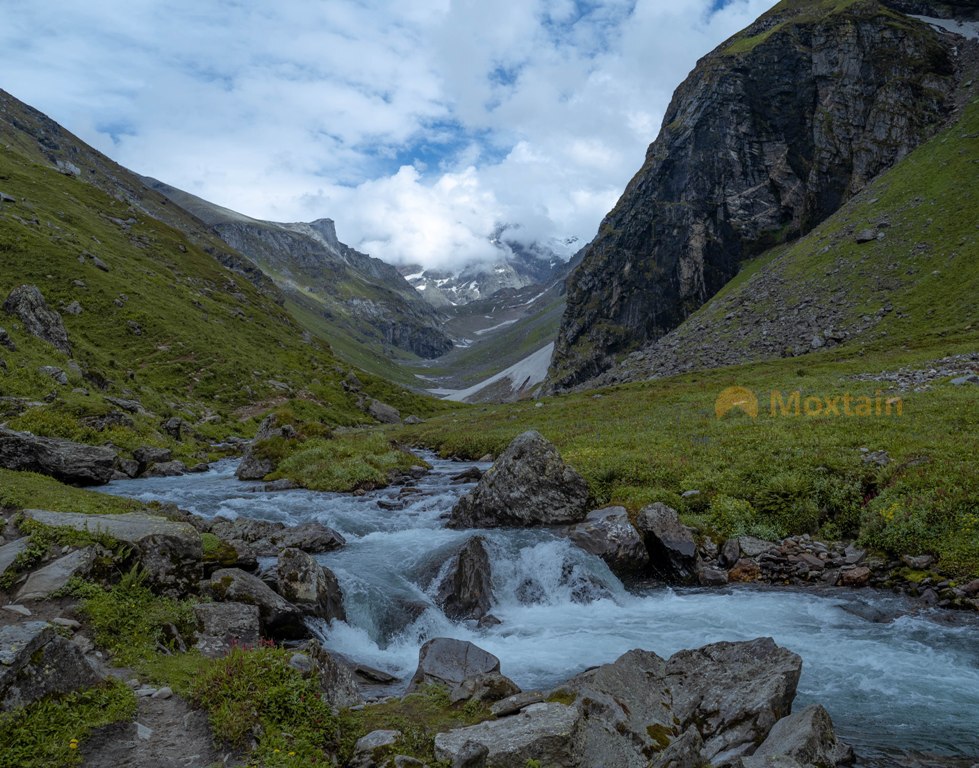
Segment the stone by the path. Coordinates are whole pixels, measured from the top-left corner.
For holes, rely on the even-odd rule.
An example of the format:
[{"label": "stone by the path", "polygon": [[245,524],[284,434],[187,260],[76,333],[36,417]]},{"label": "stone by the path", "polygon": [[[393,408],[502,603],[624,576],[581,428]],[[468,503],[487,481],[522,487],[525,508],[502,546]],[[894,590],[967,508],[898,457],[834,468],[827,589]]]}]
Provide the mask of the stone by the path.
[{"label": "stone by the path", "polygon": [[346,620],[342,592],[336,576],[332,571],[318,563],[311,555],[297,548],[288,548],[280,552],[276,568],[278,591],[281,596],[307,613],[326,620]]},{"label": "stone by the path", "polygon": [[572,524],[581,521],[587,512],[589,493],[586,481],[575,471],[565,464],[555,447],[537,432],[529,431],[516,438],[483,476],[474,490],[459,500],[452,511],[448,525],[453,528],[552,525]]},{"label": "stone by the path", "polygon": [[63,513],[40,510],[25,510],[25,516],[49,526],[69,527],[81,531],[106,534],[116,540],[134,545],[138,551],[140,562],[147,574],[148,583],[160,591],[172,594],[181,594],[197,584],[203,576],[203,549],[200,534],[192,525],[142,513],[91,515],[79,513]]},{"label": "stone by the path", "polygon": [[644,542],[649,555],[649,566],[654,573],[669,583],[682,584],[694,583],[696,579],[698,555],[696,543],[690,530],[681,524],[676,511],[662,503],[654,503],[641,510],[637,518],[636,526]]},{"label": "stone by the path", "polygon": [[524,767],[532,759],[545,766],[568,766],[582,764],[576,761],[576,738],[581,716],[576,708],[557,703],[537,703],[529,706],[516,715],[438,734],[435,738],[435,759],[455,764],[471,741],[486,748],[485,766]]},{"label": "stone by the path", "polygon": [[491,566],[484,539],[479,535],[468,540],[460,552],[455,556],[446,576],[438,588],[437,601],[448,618],[456,620],[469,619],[481,619],[489,612],[492,600],[492,585]]},{"label": "stone by the path", "polygon": [[10,292],[2,307],[6,313],[19,319],[28,333],[47,342],[66,355],[71,356],[72,350],[60,314],[49,308],[39,289],[33,285],[21,285]]},{"label": "stone by the path", "polygon": [[774,726],[765,740],[754,753],[754,757],[785,756],[793,758],[803,765],[814,765],[823,768],[832,768],[852,762],[853,756],[853,749],[838,740],[829,714],[822,705],[815,704],[780,720]]},{"label": "stone by the path", "polygon": [[649,563],[649,555],[641,537],[629,519],[627,509],[617,506],[590,511],[583,522],[573,525],[569,530],[569,536],[574,543],[586,551],[602,558],[614,572],[621,574],[640,572],[646,569]]},{"label": "stone by the path", "polygon": [[56,438],[38,437],[32,434],[0,427],[0,468],[35,472],[53,477],[67,483],[82,485],[98,485],[107,483],[112,479],[115,467],[116,453],[111,448],[91,446]]},{"label": "stone by the path", "polygon": [[25,606],[18,604],[7,604],[2,607],[3,610],[13,614],[25,617],[29,617],[33,615],[33,612]]},{"label": "stone by the path", "polygon": [[198,627],[196,647],[205,657],[220,657],[226,655],[234,646],[257,646],[260,639],[260,619],[258,606],[250,604],[231,602],[201,603],[194,606]]},{"label": "stone by the path", "polygon": [[47,622],[34,621],[0,627],[0,711],[6,711],[16,707],[25,706],[49,694],[62,694],[95,685],[99,680],[99,676],[86,659],[77,645],[61,636]]},{"label": "stone by the path", "polygon": [[96,557],[96,547],[86,547],[68,554],[31,573],[27,580],[18,592],[15,599],[19,602],[33,601],[46,599],[53,593],[65,587],[70,579],[77,576],[82,577],[88,574]]},{"label": "stone by the path", "polygon": [[0,576],[13,564],[16,559],[27,547],[29,543],[29,537],[22,537],[6,544],[0,547]]},{"label": "stone by the path", "polygon": [[302,638],[308,636],[308,631],[303,622],[303,614],[301,610],[276,593],[257,577],[237,569],[220,569],[212,574],[207,586],[217,601],[242,602],[258,606],[263,634],[279,638]]}]

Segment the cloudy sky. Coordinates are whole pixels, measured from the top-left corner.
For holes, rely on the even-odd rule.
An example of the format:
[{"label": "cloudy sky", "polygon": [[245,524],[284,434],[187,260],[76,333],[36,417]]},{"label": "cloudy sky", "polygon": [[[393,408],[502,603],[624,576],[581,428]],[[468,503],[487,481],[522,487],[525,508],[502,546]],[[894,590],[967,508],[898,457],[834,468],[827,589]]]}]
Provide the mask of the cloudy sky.
[{"label": "cloudy sky", "polygon": [[123,165],[254,217],[283,221],[334,218],[341,240],[387,260],[442,266],[495,255],[487,239],[499,223],[516,226],[509,234],[525,241],[575,237],[587,242],[642,161],[674,89],[702,55],[775,4],[771,0],[239,0],[0,0],[0,87],[36,107]]}]

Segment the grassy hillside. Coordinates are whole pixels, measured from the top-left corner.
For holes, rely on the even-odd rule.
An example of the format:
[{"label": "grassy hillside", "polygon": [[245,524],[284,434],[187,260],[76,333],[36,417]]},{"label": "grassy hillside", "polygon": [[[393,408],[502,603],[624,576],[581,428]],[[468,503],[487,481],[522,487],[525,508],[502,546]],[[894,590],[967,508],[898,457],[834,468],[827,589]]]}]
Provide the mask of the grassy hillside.
[{"label": "grassy hillside", "polygon": [[[360,395],[341,386],[348,367],[339,365],[326,342],[304,335],[301,326],[264,290],[222,266],[189,237],[76,176],[61,174],[26,149],[8,144],[0,146],[0,191],[15,201],[0,204],[0,299],[20,284],[37,284],[51,308],[61,312],[74,353],[71,358],[25,332],[18,320],[4,313],[0,318],[17,350],[0,349],[1,418],[14,428],[97,443],[111,442],[124,449],[143,444],[164,444],[190,452],[158,432],[161,421],[173,415],[187,420],[202,439],[252,432],[256,417],[269,408],[290,406],[305,418],[331,425],[353,425],[371,421],[361,406]],[[424,415],[441,406],[370,376],[362,376],[363,392]],[[146,412],[128,415],[132,423],[100,430],[86,419],[117,410],[104,396],[138,400]],[[68,385],[60,385],[38,369],[52,365],[67,372]]]},{"label": "grassy hillside", "polygon": [[[903,391],[894,382],[855,378],[903,369],[976,370],[979,360],[979,200],[976,181],[979,152],[979,101],[971,102],[955,125],[923,146],[805,238],[761,256],[677,331],[690,337],[681,354],[707,354],[726,344],[745,350],[783,310],[806,299],[839,305],[845,326],[870,315],[873,323],[858,339],[802,356],[727,367],[509,406],[484,406],[448,415],[402,432],[405,438],[452,455],[473,457],[500,450],[523,429],[539,429],[588,480],[597,503],[621,503],[634,510],[654,500],[674,505],[692,522],[721,536],[744,531],[772,537],[799,532],[861,537],[868,545],[896,554],[927,551],[940,555],[943,566],[962,573],[979,573],[979,481],[974,460],[979,447],[979,385],[950,385],[950,375],[936,375],[923,391]],[[721,392],[736,385],[753,391],[761,403],[757,419],[737,411],[718,419],[714,405]],[[846,415],[841,399],[845,396],[902,400],[902,415]],[[840,414],[781,415],[780,402],[800,398],[840,399]],[[854,234],[871,227],[884,237],[858,245]],[[863,460],[871,451],[887,451],[886,467]],[[972,358],[939,365],[935,361],[971,352]],[[772,278],[777,277],[781,292],[774,302]],[[771,407],[773,391],[778,397],[775,416]]]}]

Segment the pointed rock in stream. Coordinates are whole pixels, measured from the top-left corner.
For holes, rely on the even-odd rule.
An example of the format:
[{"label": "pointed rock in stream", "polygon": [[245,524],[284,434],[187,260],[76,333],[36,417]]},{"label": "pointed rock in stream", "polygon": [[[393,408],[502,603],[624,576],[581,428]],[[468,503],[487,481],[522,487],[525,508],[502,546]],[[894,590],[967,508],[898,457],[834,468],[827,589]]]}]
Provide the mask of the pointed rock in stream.
[{"label": "pointed rock in stream", "polygon": [[681,524],[676,511],[662,503],[654,503],[641,510],[637,520],[637,528],[644,540],[649,556],[650,566],[654,573],[669,583],[680,584],[696,583],[698,559],[696,543],[690,530]]},{"label": "pointed rock in stream", "polygon": [[575,471],[565,464],[555,447],[536,431],[528,431],[514,439],[495,463],[483,476],[474,490],[459,500],[453,509],[448,524],[449,528],[518,527],[571,524],[583,519],[588,509],[589,491],[586,481]]},{"label": "pointed rock in stream", "polygon": [[485,546],[485,540],[481,535],[470,538],[453,561],[448,573],[439,587],[436,600],[447,617],[454,620],[473,619],[481,619],[489,612],[492,599],[492,588],[491,565]]},{"label": "pointed rock in stream", "polygon": [[346,621],[346,614],[344,608],[342,591],[336,576],[331,570],[321,565],[310,555],[297,548],[288,548],[280,551],[276,569],[276,574],[279,594],[287,600],[309,614],[328,621],[337,620]]}]

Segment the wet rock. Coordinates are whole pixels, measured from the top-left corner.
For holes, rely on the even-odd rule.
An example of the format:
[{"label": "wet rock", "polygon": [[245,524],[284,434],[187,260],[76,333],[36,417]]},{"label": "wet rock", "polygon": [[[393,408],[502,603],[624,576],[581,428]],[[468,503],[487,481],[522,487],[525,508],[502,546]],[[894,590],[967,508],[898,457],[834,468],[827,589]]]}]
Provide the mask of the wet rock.
[{"label": "wet rock", "polygon": [[852,762],[854,756],[852,748],[838,740],[829,713],[820,705],[812,705],[798,712],[783,718],[776,723],[766,738],[754,753],[755,757],[786,756],[797,760],[800,764],[820,766],[824,768],[831,768]]},{"label": "wet rock", "polygon": [[589,512],[584,521],[569,528],[569,536],[574,543],[586,551],[602,558],[614,573],[624,574],[644,571],[649,563],[649,555],[641,537],[629,519],[627,510],[623,507],[610,507]]},{"label": "wet rock", "polygon": [[210,657],[220,657],[226,655],[235,646],[257,646],[260,639],[260,621],[259,610],[256,605],[233,602],[221,602],[217,603],[201,603],[193,606],[198,626],[196,648],[204,655]]},{"label": "wet rock", "polygon": [[693,651],[682,651],[671,657],[666,666],[668,688],[672,691],[672,713],[684,726],[696,723],[704,740],[704,757],[714,766],[723,766],[748,753],[768,735],[775,723],[790,712],[801,672],[802,661],[799,656],[776,645],[772,638],[760,638],[749,642],[712,644]]},{"label": "wet rock", "polygon": [[340,662],[315,639],[309,641],[303,649],[304,653],[309,657],[317,671],[323,698],[333,707],[344,708],[355,706],[363,703],[363,697],[361,696],[352,672],[348,667]]},{"label": "wet rock", "polygon": [[22,285],[12,290],[2,306],[5,312],[18,318],[28,333],[47,342],[66,355],[71,356],[72,350],[60,314],[48,307],[39,289],[33,285]]},{"label": "wet rock", "polygon": [[532,759],[546,766],[568,766],[576,764],[575,744],[580,715],[576,709],[559,703],[541,703],[531,705],[517,715],[439,734],[435,738],[435,755],[438,760],[460,765],[473,764],[462,761],[464,755],[470,752],[471,741],[485,748],[485,765],[491,766],[523,767]]},{"label": "wet rock", "polygon": [[172,452],[170,449],[150,446],[144,446],[133,450],[133,459],[139,463],[140,467],[140,473],[145,472],[148,467],[154,464],[168,462],[172,460]]},{"label": "wet rock", "polygon": [[63,482],[80,485],[99,485],[107,483],[112,479],[117,454],[109,448],[91,446],[55,438],[38,437],[28,433],[18,432],[0,426],[0,467],[21,471],[30,471],[51,476]]},{"label": "wet rock", "polygon": [[857,587],[866,585],[869,581],[872,573],[869,567],[859,566],[848,570],[842,570],[840,574],[840,585],[848,587]]},{"label": "wet rock", "polygon": [[153,464],[143,472],[143,476],[149,478],[172,477],[177,477],[187,474],[189,470],[185,463],[178,460],[155,463]]},{"label": "wet rock", "polygon": [[401,419],[400,412],[395,408],[380,401],[376,400],[372,400],[368,408],[368,412],[374,419],[383,424],[401,424]]},{"label": "wet rock", "polygon": [[419,652],[419,664],[408,686],[409,693],[431,683],[443,685],[451,689],[471,678],[500,671],[500,662],[498,658],[469,642],[446,638],[436,638],[424,643]]},{"label": "wet rock", "polygon": [[297,526],[288,527],[281,523],[247,518],[238,518],[231,520],[218,517],[210,524],[210,532],[229,542],[241,541],[247,544],[259,556],[276,556],[282,549],[295,548],[314,554],[336,550],[345,545],[346,541],[340,533],[318,522],[304,523]]},{"label": "wet rock", "polygon": [[288,548],[280,551],[276,568],[276,574],[279,594],[288,601],[307,613],[329,621],[335,620],[345,621],[346,617],[340,585],[334,573],[320,564],[310,555],[296,548]]},{"label": "wet rock", "polygon": [[25,706],[47,695],[62,694],[95,685],[100,679],[77,645],[57,634],[46,622],[34,621],[0,627],[0,711]]},{"label": "wet rock", "polygon": [[448,527],[453,528],[549,525],[569,524],[580,521],[586,515],[589,492],[585,480],[563,462],[555,447],[536,432],[530,430],[517,437],[483,476],[474,490],[460,499],[452,510]]},{"label": "wet rock", "polygon": [[695,582],[698,559],[696,543],[689,529],[681,524],[676,511],[662,503],[654,503],[641,510],[638,516],[636,526],[644,542],[649,555],[650,568],[655,574],[669,583],[688,584]]},{"label": "wet rock", "polygon": [[740,544],[737,538],[730,538],[723,544],[719,559],[720,564],[725,567],[729,568],[735,565],[741,556],[741,551]]},{"label": "wet rock", "polygon": [[66,555],[31,573],[24,585],[19,591],[15,599],[19,602],[39,600],[45,599],[55,592],[65,587],[70,579],[74,577],[82,577],[88,574],[96,557],[96,547],[86,547]]},{"label": "wet rock", "polygon": [[221,602],[239,602],[258,606],[262,631],[265,635],[280,638],[302,638],[308,636],[308,631],[303,622],[303,614],[301,610],[276,593],[257,577],[237,569],[220,569],[212,574],[207,586],[215,599]]},{"label": "wet rock", "polygon": [[484,473],[477,467],[474,466],[454,475],[450,478],[453,483],[461,483],[478,482],[482,477]]},{"label": "wet rock", "polygon": [[720,568],[701,566],[698,570],[698,581],[703,586],[722,586],[728,584],[728,572]]},{"label": "wet rock", "polygon": [[485,546],[485,539],[479,535],[468,540],[460,552],[455,556],[447,574],[438,589],[436,600],[447,617],[454,620],[472,619],[479,620],[488,613],[492,602],[492,582],[490,561]]}]

